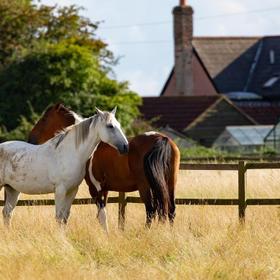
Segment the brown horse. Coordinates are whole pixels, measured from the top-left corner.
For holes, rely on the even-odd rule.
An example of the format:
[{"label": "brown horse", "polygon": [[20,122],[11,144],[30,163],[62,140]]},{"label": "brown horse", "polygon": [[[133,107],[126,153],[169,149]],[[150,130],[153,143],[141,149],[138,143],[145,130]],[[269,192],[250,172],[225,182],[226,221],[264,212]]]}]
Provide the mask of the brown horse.
[{"label": "brown horse", "polygon": [[35,125],[29,134],[28,138],[28,142],[34,144],[41,144],[53,137],[56,133],[65,128],[79,122],[83,119],[74,112],[70,110],[63,105],[59,103],[58,104],[51,106],[45,111],[43,115],[40,119]]},{"label": "brown horse", "polygon": [[[87,161],[86,174],[85,179],[89,187],[89,191],[92,197],[96,199],[96,203],[98,207],[98,219],[103,226],[107,231],[107,225],[105,208],[107,199],[108,191],[129,192],[139,190],[140,196],[145,205],[146,211],[146,225],[149,227],[157,211],[160,221],[165,221],[168,215],[170,223],[173,223],[175,216],[175,187],[179,168],[180,156],[179,150],[176,144],[168,137],[156,132],[149,132],[144,134],[134,137],[129,140],[129,151],[128,155],[121,155],[113,148],[107,144],[101,142],[91,158]],[[36,124],[30,133],[28,141],[34,144],[40,144],[52,137],[60,130],[81,120],[77,115],[61,104],[57,104],[47,109],[42,118]]]}]

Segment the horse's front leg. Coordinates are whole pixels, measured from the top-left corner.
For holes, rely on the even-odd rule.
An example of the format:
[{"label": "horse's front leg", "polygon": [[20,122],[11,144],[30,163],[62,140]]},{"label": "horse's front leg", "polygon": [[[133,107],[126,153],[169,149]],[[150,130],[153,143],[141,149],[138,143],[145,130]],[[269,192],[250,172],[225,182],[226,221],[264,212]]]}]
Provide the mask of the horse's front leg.
[{"label": "horse's front leg", "polygon": [[12,213],[18,201],[19,195],[20,193],[11,187],[7,185],[5,185],[5,202],[4,207],[2,211],[4,222],[5,226],[10,226],[11,216],[12,218]]},{"label": "horse's front leg", "polygon": [[107,191],[99,191],[97,195],[96,201],[97,209],[98,207],[98,212],[97,217],[99,222],[105,231],[108,233],[108,226],[106,209],[106,205],[107,201],[108,193]]},{"label": "horse's front leg", "polygon": [[67,191],[63,186],[61,186],[56,188],[55,195],[56,216],[56,218],[57,222],[61,225],[67,223],[68,218],[70,214],[70,209],[79,187],[71,188],[72,189]]}]

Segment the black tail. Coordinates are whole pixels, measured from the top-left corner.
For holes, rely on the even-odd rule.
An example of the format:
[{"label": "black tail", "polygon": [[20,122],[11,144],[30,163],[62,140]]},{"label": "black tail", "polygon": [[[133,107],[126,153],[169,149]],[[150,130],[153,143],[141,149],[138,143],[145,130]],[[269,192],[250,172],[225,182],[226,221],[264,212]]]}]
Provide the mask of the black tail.
[{"label": "black tail", "polygon": [[144,168],[145,174],[151,189],[153,197],[153,205],[155,210],[157,210],[159,217],[159,219],[164,221],[166,218],[168,213],[168,209],[170,205],[170,201],[168,187],[168,179],[171,173],[171,167],[170,163],[172,154],[171,146],[168,141],[168,137],[160,137],[156,142],[151,150],[145,155],[144,160]]}]

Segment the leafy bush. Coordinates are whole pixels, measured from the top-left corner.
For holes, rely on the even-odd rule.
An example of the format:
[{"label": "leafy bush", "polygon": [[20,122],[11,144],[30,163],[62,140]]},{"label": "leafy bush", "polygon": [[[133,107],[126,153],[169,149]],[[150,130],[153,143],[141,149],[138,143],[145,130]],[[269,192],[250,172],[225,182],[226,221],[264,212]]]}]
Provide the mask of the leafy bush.
[{"label": "leafy bush", "polygon": [[19,140],[26,141],[27,138],[34,125],[39,118],[39,116],[34,117],[33,121],[28,121],[25,117],[21,116],[20,118],[20,122],[19,126],[12,130],[8,132],[6,128],[4,127],[0,127],[0,140],[1,142],[5,141],[14,140]]},{"label": "leafy bush", "polygon": [[180,148],[181,156],[181,157],[184,161],[184,159],[199,157],[212,157],[221,158],[229,155],[228,153],[212,148],[207,148],[203,146],[195,145],[195,146],[187,148]]}]

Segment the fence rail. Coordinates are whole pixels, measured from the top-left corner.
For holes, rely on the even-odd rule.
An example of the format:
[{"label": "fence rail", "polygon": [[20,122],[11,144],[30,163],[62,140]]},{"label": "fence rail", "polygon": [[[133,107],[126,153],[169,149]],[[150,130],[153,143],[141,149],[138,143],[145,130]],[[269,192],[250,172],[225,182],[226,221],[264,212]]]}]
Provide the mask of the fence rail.
[{"label": "fence rail", "polygon": [[[183,170],[234,170],[238,171],[238,198],[207,198],[203,199],[191,198],[178,198],[175,200],[177,205],[221,205],[226,206],[230,205],[238,206],[238,215],[241,222],[245,222],[246,207],[252,205],[280,205],[280,198],[252,198],[246,199],[246,182],[247,170],[256,169],[280,169],[280,162],[267,162],[269,163],[251,162],[239,161],[238,164],[234,163],[211,163],[207,164],[193,163],[180,163],[180,169]],[[119,227],[123,230],[125,222],[125,211],[128,203],[142,203],[141,199],[137,197],[128,196],[124,193],[119,193],[118,197],[108,197],[108,203],[119,203],[119,209],[118,213],[119,219]],[[55,201],[52,199],[38,199],[34,200],[19,200],[17,204],[19,206],[27,206],[54,205]],[[95,204],[95,199],[89,198],[78,198],[73,201],[73,205],[78,205]],[[4,206],[4,201],[0,199],[0,206]]]},{"label": "fence rail", "polygon": [[205,162],[218,161],[222,162],[243,161],[252,161],[256,162],[260,161],[271,162],[279,162],[280,160],[280,156],[278,155],[262,155],[264,156],[258,155],[244,155],[240,156],[216,156],[200,157],[202,156],[196,157],[186,157],[182,158],[182,161],[193,162]]}]

